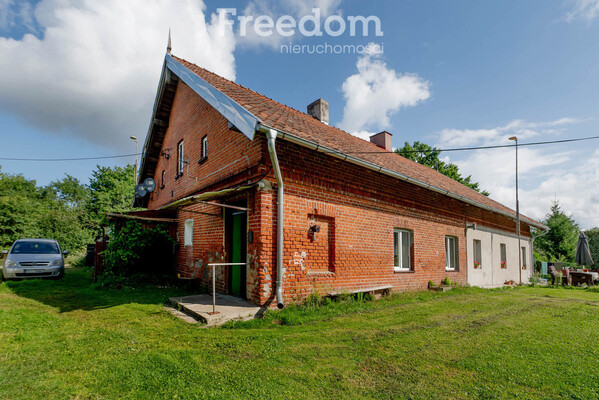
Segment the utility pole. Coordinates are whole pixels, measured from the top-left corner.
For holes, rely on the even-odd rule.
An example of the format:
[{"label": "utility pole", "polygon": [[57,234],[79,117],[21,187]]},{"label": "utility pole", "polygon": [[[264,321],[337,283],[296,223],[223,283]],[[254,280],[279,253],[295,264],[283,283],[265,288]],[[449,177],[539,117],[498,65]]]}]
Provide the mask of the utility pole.
[{"label": "utility pole", "polygon": [[516,226],[518,241],[518,258],[519,262],[518,266],[519,270],[519,280],[520,286],[522,283],[522,254],[521,243],[520,220],[519,202],[518,179],[518,138],[515,136],[509,138],[509,140],[515,141],[516,171],[516,220],[517,228]]}]

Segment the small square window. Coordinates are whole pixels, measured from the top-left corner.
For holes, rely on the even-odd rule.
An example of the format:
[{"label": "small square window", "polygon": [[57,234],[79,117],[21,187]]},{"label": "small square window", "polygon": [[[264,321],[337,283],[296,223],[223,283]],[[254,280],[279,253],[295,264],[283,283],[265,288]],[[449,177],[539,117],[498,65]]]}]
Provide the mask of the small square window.
[{"label": "small square window", "polygon": [[394,229],[394,269],[397,271],[408,271],[412,269],[412,258],[413,236],[411,231],[399,229]]},{"label": "small square window", "polygon": [[458,238],[451,236],[445,236],[446,262],[446,270],[459,270],[459,253]]}]

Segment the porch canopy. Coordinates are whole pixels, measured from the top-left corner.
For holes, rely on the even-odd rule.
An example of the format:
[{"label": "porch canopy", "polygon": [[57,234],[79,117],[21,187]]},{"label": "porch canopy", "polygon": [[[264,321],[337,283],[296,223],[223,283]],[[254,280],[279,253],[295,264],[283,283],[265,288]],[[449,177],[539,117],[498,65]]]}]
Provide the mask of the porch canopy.
[{"label": "porch canopy", "polygon": [[168,211],[170,210],[175,211],[187,206],[199,203],[205,203],[223,207],[226,207],[244,210],[248,210],[247,208],[235,206],[230,206],[223,204],[210,202],[211,200],[215,200],[233,195],[239,193],[241,193],[258,186],[264,185],[263,181],[257,182],[237,187],[218,191],[206,192],[185,197],[168,204],[164,206],[160,207],[158,211]]}]

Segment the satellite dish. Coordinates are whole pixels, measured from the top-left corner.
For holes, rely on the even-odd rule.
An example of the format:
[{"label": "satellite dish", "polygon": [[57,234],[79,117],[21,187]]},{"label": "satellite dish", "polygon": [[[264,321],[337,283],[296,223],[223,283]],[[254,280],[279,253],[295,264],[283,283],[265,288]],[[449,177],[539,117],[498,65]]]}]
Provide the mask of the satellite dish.
[{"label": "satellite dish", "polygon": [[143,183],[135,186],[135,193],[140,197],[144,197],[147,193],[147,191],[146,191]]},{"label": "satellite dish", "polygon": [[154,179],[150,178],[146,178],[142,184],[145,191],[151,193],[155,190],[156,186],[156,183]]}]

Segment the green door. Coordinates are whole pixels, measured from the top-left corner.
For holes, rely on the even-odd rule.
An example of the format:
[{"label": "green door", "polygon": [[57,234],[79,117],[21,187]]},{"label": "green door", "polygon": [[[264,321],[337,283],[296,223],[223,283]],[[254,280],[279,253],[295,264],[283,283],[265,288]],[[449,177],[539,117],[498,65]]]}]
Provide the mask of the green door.
[{"label": "green door", "polygon": [[[227,220],[228,235],[229,263],[246,263],[246,212],[234,210],[227,213],[228,221]],[[229,294],[245,298],[246,296],[246,270],[245,266],[230,266],[229,283]]]},{"label": "green door", "polygon": [[[242,227],[243,217],[242,213],[235,213],[232,215],[231,228],[231,263],[241,263],[245,261],[242,258]],[[242,272],[245,268],[241,266],[231,266],[231,295],[240,296],[242,292],[241,288],[242,278]]]}]

